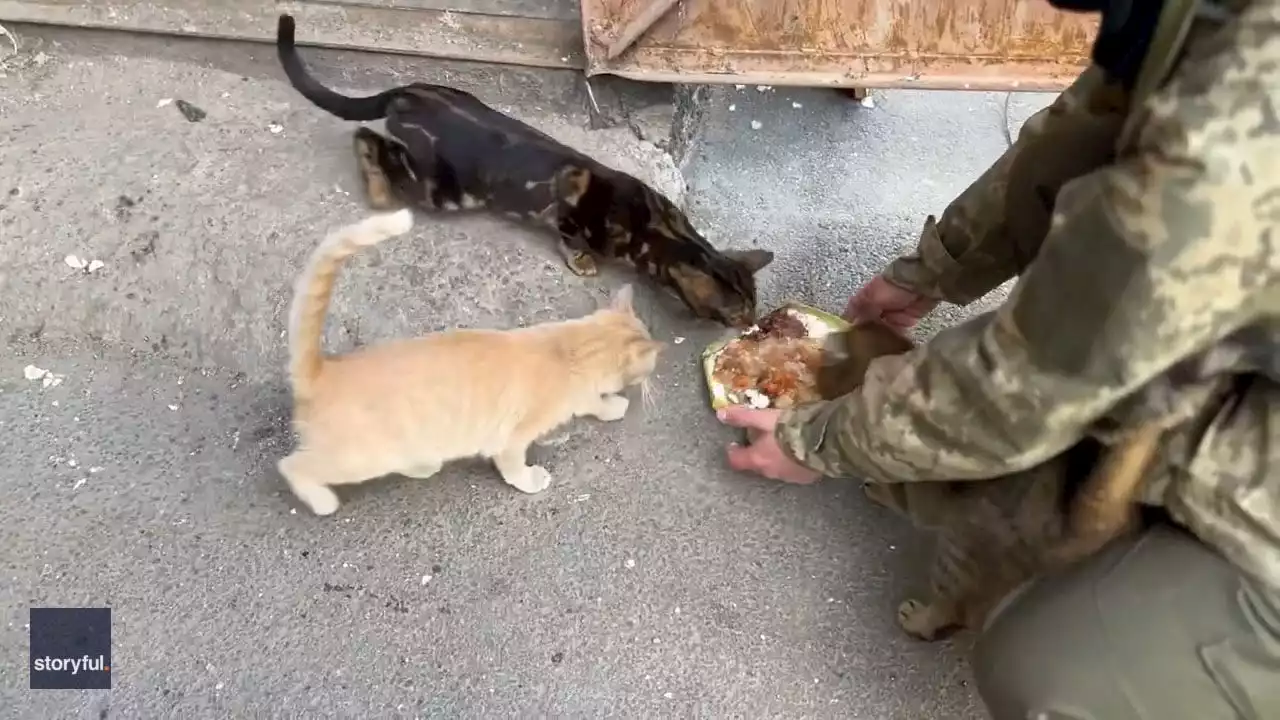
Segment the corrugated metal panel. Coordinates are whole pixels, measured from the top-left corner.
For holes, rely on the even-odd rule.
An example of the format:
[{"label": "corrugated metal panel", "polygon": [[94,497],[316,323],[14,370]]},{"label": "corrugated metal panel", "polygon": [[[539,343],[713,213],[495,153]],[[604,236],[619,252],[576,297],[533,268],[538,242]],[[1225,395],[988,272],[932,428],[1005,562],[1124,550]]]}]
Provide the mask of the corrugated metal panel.
[{"label": "corrugated metal panel", "polygon": [[628,44],[622,35],[629,26],[633,34],[646,9],[655,10],[672,0],[581,0],[588,74],[614,74],[636,79],[659,81],[888,88],[1061,90],[1084,66],[1098,24],[1095,16],[1060,12],[1040,0],[679,0],[613,60],[608,53]]}]

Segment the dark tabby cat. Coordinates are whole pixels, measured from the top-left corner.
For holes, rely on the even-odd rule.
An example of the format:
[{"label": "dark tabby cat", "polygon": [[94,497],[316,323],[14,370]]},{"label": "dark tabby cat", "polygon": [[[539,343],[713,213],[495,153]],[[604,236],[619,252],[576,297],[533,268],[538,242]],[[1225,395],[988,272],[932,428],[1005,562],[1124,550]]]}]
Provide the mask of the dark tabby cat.
[{"label": "dark tabby cat", "polygon": [[345,97],[323,86],[310,76],[295,50],[295,22],[290,15],[280,15],[277,33],[278,57],[292,85],[313,104],[347,121],[372,121],[385,118],[389,139],[365,127],[355,131],[354,146],[369,205],[380,210],[405,205],[441,210],[487,208],[517,219],[531,220],[560,234],[560,251],[569,269],[580,276],[597,274],[596,257],[621,259],[673,291],[696,316],[734,327],[750,327],[757,315],[755,273],[773,261],[773,253],[765,250],[720,251],[710,245],[671,201],[633,176],[604,165],[516,119],[495,110],[465,91],[417,82],[364,98]]},{"label": "dark tabby cat", "polygon": [[[1093,554],[1112,539],[1130,530],[1138,520],[1138,495],[1146,468],[1155,456],[1162,430],[1157,425],[1144,425],[1108,449],[1094,439],[1085,440],[1056,459],[1022,473],[986,481],[899,483],[865,483],[864,490],[871,499],[901,514],[918,527],[938,534],[938,543],[930,572],[931,597],[927,600],[907,599],[898,606],[898,622],[905,631],[920,639],[933,640],[961,627],[978,629],[995,603],[1024,581],[1037,574],[1065,566]],[[825,399],[834,399],[860,385],[873,358],[912,350],[911,341],[882,324],[861,324],[828,339],[826,364],[818,371],[819,389]]]}]

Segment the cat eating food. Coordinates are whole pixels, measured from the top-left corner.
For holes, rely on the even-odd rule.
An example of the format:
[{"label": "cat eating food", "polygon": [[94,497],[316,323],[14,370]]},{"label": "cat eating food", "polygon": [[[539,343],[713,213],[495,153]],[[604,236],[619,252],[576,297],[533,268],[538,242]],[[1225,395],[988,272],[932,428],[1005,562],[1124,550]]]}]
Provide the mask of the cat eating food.
[{"label": "cat eating food", "polygon": [[516,119],[494,109],[466,91],[421,82],[395,87],[369,97],[347,97],[325,87],[309,75],[295,48],[295,21],[288,14],[279,16],[277,35],[278,57],[293,87],[318,107],[344,120],[368,122],[385,118],[388,138],[366,127],[354,131],[354,150],[370,207],[387,210],[397,205],[442,211],[484,208],[548,228],[559,235],[559,251],[570,271],[583,277],[598,274],[597,258],[617,259],[672,291],[695,316],[733,327],[748,327],[758,313],[755,274],[774,260],[768,250],[724,251],[716,249],[692,226],[684,212],[665,196],[633,176],[607,166]]},{"label": "cat eating food", "polygon": [[629,407],[624,388],[648,383],[662,348],[635,313],[629,284],[618,290],[610,305],[583,317],[510,330],[452,330],[384,343],[329,358],[322,351],[322,337],[331,291],[343,260],[363,248],[411,231],[412,211],[404,209],[372,216],[332,232],[312,254],[296,285],[289,318],[290,378],[293,395],[293,422],[300,446],[277,463],[292,492],[317,515],[331,515],[340,505],[332,486],[358,483],[396,473],[412,478],[429,479],[451,460],[473,457],[491,458],[504,481],[524,493],[541,493],[552,480],[547,470],[526,461],[528,447],[575,417],[592,416],[605,421],[621,420]]}]

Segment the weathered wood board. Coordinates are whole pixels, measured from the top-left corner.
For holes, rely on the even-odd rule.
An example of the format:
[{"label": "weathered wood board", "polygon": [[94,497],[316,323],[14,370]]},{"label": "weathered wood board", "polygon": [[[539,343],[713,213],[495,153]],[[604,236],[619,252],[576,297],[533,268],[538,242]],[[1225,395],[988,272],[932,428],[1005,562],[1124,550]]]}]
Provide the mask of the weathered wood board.
[{"label": "weathered wood board", "polygon": [[0,22],[20,22],[210,38],[272,42],[279,13],[288,12],[298,19],[298,44],[343,49],[365,50],[536,67],[583,69],[581,28],[575,0],[396,0],[394,8],[388,0],[300,0],[272,2],[265,0],[164,0],[156,3],[139,0],[0,0]]}]

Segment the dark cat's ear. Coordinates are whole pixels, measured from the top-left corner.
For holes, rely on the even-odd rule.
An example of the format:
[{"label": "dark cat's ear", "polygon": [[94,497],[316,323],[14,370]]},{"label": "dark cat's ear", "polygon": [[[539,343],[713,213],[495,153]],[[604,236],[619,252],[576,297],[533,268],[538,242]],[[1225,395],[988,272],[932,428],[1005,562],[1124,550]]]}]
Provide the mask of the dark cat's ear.
[{"label": "dark cat's ear", "polygon": [[631,284],[625,284],[615,292],[610,302],[610,306],[612,310],[634,314],[634,290]]},{"label": "dark cat's ear", "polygon": [[751,250],[731,250],[725,251],[725,255],[746,267],[749,272],[753,274],[770,264],[774,259],[774,252],[761,249],[753,249]]}]

